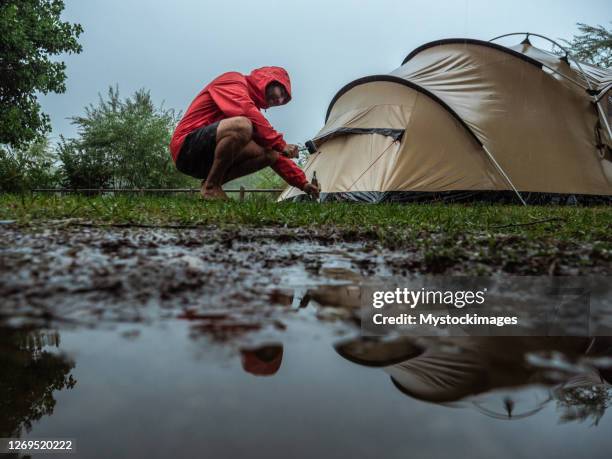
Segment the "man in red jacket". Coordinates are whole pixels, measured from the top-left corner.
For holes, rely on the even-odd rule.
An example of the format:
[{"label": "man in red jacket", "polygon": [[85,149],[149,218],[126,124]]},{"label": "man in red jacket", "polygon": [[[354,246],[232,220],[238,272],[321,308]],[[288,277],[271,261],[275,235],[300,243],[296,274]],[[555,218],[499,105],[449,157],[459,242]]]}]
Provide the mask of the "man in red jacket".
[{"label": "man in red jacket", "polygon": [[185,174],[202,179],[202,196],[207,199],[228,199],[221,187],[224,183],[252,173],[269,166],[288,183],[315,197],[319,194],[318,188],[308,182],[302,170],[290,158],[298,157],[298,147],[285,142],[282,135],[274,130],[259,110],[286,104],[291,98],[291,88],[288,73],[281,67],[262,67],[245,76],[235,71],[222,74],[205,87],[194,99],[176,128],[171,141],[170,150],[177,169]]}]

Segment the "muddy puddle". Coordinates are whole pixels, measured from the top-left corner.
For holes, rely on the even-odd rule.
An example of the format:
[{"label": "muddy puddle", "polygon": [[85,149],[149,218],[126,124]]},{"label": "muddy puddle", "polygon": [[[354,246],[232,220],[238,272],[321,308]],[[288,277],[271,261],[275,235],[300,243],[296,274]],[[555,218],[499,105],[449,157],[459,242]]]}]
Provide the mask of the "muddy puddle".
[{"label": "muddy puddle", "polygon": [[355,315],[362,281],[402,275],[392,262],[412,255],[389,252],[372,245],[279,237],[278,230],[252,237],[221,238],[212,230],[48,228],[37,231],[4,228],[0,268],[0,437],[74,439],[78,457],[280,457],[384,458],[469,456],[474,457],[610,457],[612,422],[608,408],[612,400],[612,341],[599,337],[412,337],[363,338]]}]

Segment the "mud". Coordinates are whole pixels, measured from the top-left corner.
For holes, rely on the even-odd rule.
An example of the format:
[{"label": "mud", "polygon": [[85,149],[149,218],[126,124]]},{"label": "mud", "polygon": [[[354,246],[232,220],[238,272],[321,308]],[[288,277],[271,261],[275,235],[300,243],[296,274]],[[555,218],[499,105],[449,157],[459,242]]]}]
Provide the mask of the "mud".
[{"label": "mud", "polygon": [[278,228],[243,229],[97,226],[67,221],[47,222],[44,226],[19,226],[11,222],[1,225],[0,268],[0,295],[4,299],[0,314],[14,326],[26,322],[46,323],[52,321],[92,324],[121,321],[139,322],[182,315],[231,317],[248,329],[268,317],[273,323],[282,305],[275,290],[306,284],[325,285],[339,280],[419,273],[450,274],[609,274],[610,264],[606,257],[589,257],[590,247],[557,247],[553,252],[523,245],[503,236],[494,244],[474,238],[455,241],[455,248],[449,250],[442,235],[429,235],[425,248],[419,243],[423,238],[403,242],[400,247],[393,247],[393,241],[383,243],[360,231],[342,231],[332,228],[313,230]]},{"label": "mud", "polygon": [[122,321],[138,322],[178,316],[203,318],[205,314],[218,321],[232,317],[245,328],[260,326],[259,322],[280,309],[275,289],[282,286],[289,276],[295,283],[328,275],[343,264],[354,275],[382,272],[385,268],[378,260],[381,256],[372,249],[356,243],[345,243],[340,250],[331,240],[327,244],[269,230],[246,234],[190,229],[171,229],[60,227],[24,230],[5,226],[2,232],[3,247],[0,262],[0,293],[4,301],[0,314],[13,325],[25,322],[55,321],[86,324]]}]

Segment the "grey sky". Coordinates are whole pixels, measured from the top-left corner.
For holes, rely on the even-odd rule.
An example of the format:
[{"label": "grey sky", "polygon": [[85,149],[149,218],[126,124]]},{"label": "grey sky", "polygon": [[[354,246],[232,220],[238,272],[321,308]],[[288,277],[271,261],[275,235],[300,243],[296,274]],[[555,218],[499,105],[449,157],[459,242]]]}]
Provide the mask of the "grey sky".
[{"label": "grey sky", "polygon": [[68,79],[66,94],[41,97],[43,108],[52,118],[53,141],[61,134],[73,137],[75,129],[66,118],[83,112],[83,106],[97,101],[97,93],[106,91],[109,85],[118,84],[122,95],[127,96],[142,87],[149,89],[155,101],[164,103],[166,107],[183,111],[200,89],[218,74],[231,70],[247,73],[254,68],[266,65],[280,65],[287,69],[292,79],[293,99],[290,104],[268,110],[265,115],[289,142],[302,142],[312,136],[322,126],[326,109],[336,91],[353,79],[374,73],[385,73],[399,66],[406,54],[419,45],[436,39],[464,37],[487,40],[500,34],[518,31],[529,31],[557,38],[571,38],[576,31],[575,23],[606,24],[612,19],[612,3],[608,0],[527,0],[500,1],[490,0],[412,0],[404,1],[386,0],[366,1],[334,0],[282,1],[278,0],[228,1],[177,0],[65,0],[64,20],[81,23],[85,30],[80,40],[84,49],[80,55],[66,57]]}]

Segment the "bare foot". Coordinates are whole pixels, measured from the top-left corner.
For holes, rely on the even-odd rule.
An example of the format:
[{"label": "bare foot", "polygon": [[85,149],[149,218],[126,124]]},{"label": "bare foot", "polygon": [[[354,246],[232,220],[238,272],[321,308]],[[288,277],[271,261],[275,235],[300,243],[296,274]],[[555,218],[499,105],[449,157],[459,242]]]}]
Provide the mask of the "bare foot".
[{"label": "bare foot", "polygon": [[221,187],[207,187],[204,183],[201,189],[201,193],[202,197],[206,200],[217,201],[227,201],[230,199],[227,195],[222,189]]}]

